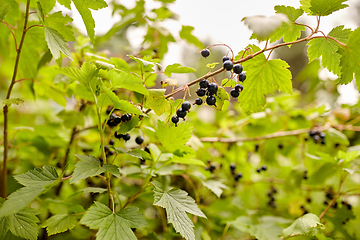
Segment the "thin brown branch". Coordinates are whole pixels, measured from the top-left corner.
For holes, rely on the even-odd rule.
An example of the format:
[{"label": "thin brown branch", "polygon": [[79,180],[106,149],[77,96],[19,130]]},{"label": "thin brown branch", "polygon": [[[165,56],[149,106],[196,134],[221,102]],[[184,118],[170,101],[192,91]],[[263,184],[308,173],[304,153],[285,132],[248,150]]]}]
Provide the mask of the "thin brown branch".
[{"label": "thin brown branch", "polygon": [[27,28],[26,31],[27,31],[34,27],[43,27],[43,25],[41,25],[35,24],[37,25],[33,25]]},{"label": "thin brown branch", "polygon": [[16,80],[15,83],[17,83],[25,80],[29,80],[35,83],[39,83],[37,84],[41,83],[33,79],[29,78],[21,78],[23,79]]},{"label": "thin brown branch", "polygon": [[14,39],[15,49],[17,52],[18,50],[17,45],[17,41],[14,33],[8,24],[3,20],[2,21],[5,25],[10,31]]}]

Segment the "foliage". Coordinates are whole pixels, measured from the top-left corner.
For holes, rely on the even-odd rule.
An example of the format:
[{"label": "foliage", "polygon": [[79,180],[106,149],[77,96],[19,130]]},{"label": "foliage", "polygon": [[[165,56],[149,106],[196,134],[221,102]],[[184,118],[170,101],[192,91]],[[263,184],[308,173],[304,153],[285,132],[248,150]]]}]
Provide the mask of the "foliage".
[{"label": "foliage", "polygon": [[[344,0],[300,0],[300,8],[282,5],[274,7],[274,16],[246,16],[242,22],[254,32],[249,38],[258,40],[258,44],[250,44],[237,54],[226,43],[207,46],[196,37],[194,26],[182,25],[176,35],[164,26],[167,20],[178,21],[170,6],[176,0],[158,0],[158,7],[149,10],[144,0],[138,0],[132,8],[127,8],[116,1],[92,0],[0,0],[0,72],[3,109],[3,132],[0,174],[0,239],[184,239],[188,240],[227,239],[358,239],[360,235],[358,213],[360,208],[358,183],[359,173],[359,104],[338,106],[336,84],[360,83],[360,28],[351,29],[339,24],[326,35],[321,29],[320,19],[348,6]],[[173,63],[163,67],[162,61],[170,43],[183,41],[197,51],[185,53],[199,63]],[[93,12],[111,6],[114,15],[121,15],[120,19],[104,36],[95,36]],[[300,47],[304,42],[308,61],[303,68],[294,70],[292,64],[281,58],[272,58],[279,49]],[[83,36],[73,25],[73,18],[57,10],[56,3],[70,9],[75,7],[81,15],[88,37]],[[146,30],[140,51],[132,48],[127,37],[135,26]],[[329,71],[337,77],[335,81],[318,77],[320,71]],[[181,86],[178,77],[184,75],[197,78]],[[316,26],[304,25],[302,16],[316,19]],[[218,47],[226,48],[224,68]],[[317,95],[328,96],[322,105]]]}]

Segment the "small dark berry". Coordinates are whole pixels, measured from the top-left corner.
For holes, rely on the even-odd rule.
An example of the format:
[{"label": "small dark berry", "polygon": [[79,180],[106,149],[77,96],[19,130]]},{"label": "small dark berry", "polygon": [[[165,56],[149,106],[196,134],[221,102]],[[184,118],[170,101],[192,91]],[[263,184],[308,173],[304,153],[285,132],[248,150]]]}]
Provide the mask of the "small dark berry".
[{"label": "small dark berry", "polygon": [[325,138],[325,134],[326,133],[322,132],[319,134],[320,138],[324,139]]},{"label": "small dark berry", "polygon": [[149,153],[150,155],[150,151],[148,147],[146,147],[145,146],[144,151]]},{"label": "small dark berry", "polygon": [[142,136],[137,136],[135,140],[136,143],[140,145],[142,144],[144,140]]},{"label": "small dark berry", "polygon": [[264,165],[260,168],[264,171],[268,170],[267,169],[267,166],[265,165]]},{"label": "small dark berry", "polygon": [[203,101],[201,98],[197,98],[195,101],[195,104],[198,105],[202,105]]},{"label": "small dark berry", "polygon": [[118,116],[116,116],[113,120],[113,122],[117,125],[121,122],[121,118]]},{"label": "small dark berry", "polygon": [[317,135],[316,134],[313,138],[315,143],[318,143],[320,141],[320,137]]},{"label": "small dark berry", "polygon": [[228,71],[232,70],[233,68],[233,64],[231,60],[227,60],[223,63],[223,67]]},{"label": "small dark berry", "polygon": [[131,136],[130,138],[130,134],[126,133],[125,133],[122,138],[126,141],[130,140]]},{"label": "small dark berry", "polygon": [[145,164],[146,160],[143,158],[140,159],[140,164],[143,165]]},{"label": "small dark berry", "polygon": [[304,173],[303,178],[305,181],[306,179],[307,181],[308,177],[307,173]]},{"label": "small dark berry", "polygon": [[109,146],[105,145],[104,148],[105,152],[108,152],[109,150]]},{"label": "small dark berry", "polygon": [[300,208],[303,209],[305,208],[304,205],[301,205]]},{"label": "small dark berry", "polygon": [[239,92],[243,91],[243,86],[241,84],[237,84],[235,87],[235,90]]},{"label": "small dark berry", "polygon": [[188,110],[192,107],[191,106],[190,102],[186,101],[182,103],[182,107],[180,107],[184,110],[182,111],[190,111]]},{"label": "small dark berry", "polygon": [[231,59],[227,56],[224,56],[222,59],[222,61],[223,63],[228,60],[229,60]]},{"label": "small dark berry", "polygon": [[311,198],[309,197],[306,198],[307,203],[311,203]]},{"label": "small dark berry", "polygon": [[179,117],[176,115],[174,115],[171,120],[175,125],[176,127],[176,125],[179,121]]},{"label": "small dark berry", "polygon": [[107,111],[106,109],[106,114],[110,114],[111,110],[112,112],[113,107],[112,106],[108,106]]},{"label": "small dark berry", "polygon": [[178,117],[183,118],[187,115],[187,112],[185,111],[181,108],[179,108],[176,113]]},{"label": "small dark berry", "polygon": [[205,96],[206,90],[207,89],[200,88],[198,90],[197,88],[196,94],[200,97]]},{"label": "small dark berry", "polygon": [[332,206],[332,208],[337,209],[338,205],[338,203],[336,201]]},{"label": "small dark berry", "polygon": [[207,162],[209,165],[211,162],[210,158]]},{"label": "small dark berry", "polygon": [[326,144],[325,139],[321,139],[321,141],[320,141],[322,145],[325,145]]},{"label": "small dark berry", "polygon": [[208,49],[203,49],[201,52],[202,57],[207,58],[210,54],[210,50]]},{"label": "small dark berry", "polygon": [[200,81],[199,86],[200,84],[200,88],[205,88],[206,89],[207,88],[209,84],[208,80],[204,79],[205,80]]},{"label": "small dark berry", "polygon": [[306,210],[305,209],[303,214],[305,214],[303,215],[310,213]]},{"label": "small dark berry", "polygon": [[341,145],[338,143],[337,143],[333,146],[336,148],[337,148]]},{"label": "small dark berry", "polygon": [[255,147],[255,151],[256,153],[259,149],[259,144],[256,144]]},{"label": "small dark berry", "polygon": [[234,181],[238,181],[241,177],[242,179],[242,173],[237,173],[234,178],[236,180]]},{"label": "small dark berry", "polygon": [[310,137],[314,137],[316,135],[316,131],[312,130],[310,130],[309,135]]},{"label": "small dark berry", "polygon": [[246,78],[246,74],[243,72],[241,72],[238,76],[238,78],[240,82],[244,82]]},{"label": "small dark berry", "polygon": [[107,155],[110,156],[114,155],[114,151],[108,151]]},{"label": "small dark berry", "polygon": [[322,203],[325,205],[328,205],[328,202],[326,200]]},{"label": "small dark berry", "polygon": [[215,105],[216,101],[216,99],[213,95],[209,95],[206,99],[206,102],[209,106],[214,105]]},{"label": "small dark berry", "polygon": [[239,91],[235,90],[237,89],[233,89],[230,91],[230,95],[234,98],[240,97],[238,96],[240,95]]},{"label": "small dark berry", "polygon": [[115,142],[114,139],[111,139],[109,142],[110,145],[114,145]]},{"label": "small dark berry", "polygon": [[262,172],[261,171],[261,168],[257,168],[256,171],[258,173]]},{"label": "small dark berry", "polygon": [[352,205],[348,204],[346,205],[348,210],[351,210],[352,209]]},{"label": "small dark berry", "polygon": [[277,193],[277,189],[275,187],[271,186],[271,190],[273,193]]},{"label": "small dark berry", "polygon": [[213,95],[217,93],[218,89],[218,85],[215,83],[210,83],[208,86],[208,90],[209,94],[212,94]]},{"label": "small dark berry", "polygon": [[281,149],[283,149],[283,144],[279,143],[281,144],[278,144],[278,148]]},{"label": "small dark berry", "polygon": [[209,168],[209,170],[212,174],[216,168],[215,164],[211,164]]},{"label": "small dark berry", "polygon": [[117,132],[115,132],[114,135],[115,138],[119,139],[123,137],[123,134],[117,134]]},{"label": "small dark berry", "polygon": [[235,64],[233,67],[233,69],[234,73],[239,74],[243,71],[243,66],[240,64]]},{"label": "small dark berry", "polygon": [[235,170],[236,166],[235,163],[231,163],[230,165],[230,169],[233,170]]},{"label": "small dark berry", "polygon": [[121,117],[121,121],[126,122],[130,120],[131,120],[132,115],[127,113],[128,114],[123,114]]}]

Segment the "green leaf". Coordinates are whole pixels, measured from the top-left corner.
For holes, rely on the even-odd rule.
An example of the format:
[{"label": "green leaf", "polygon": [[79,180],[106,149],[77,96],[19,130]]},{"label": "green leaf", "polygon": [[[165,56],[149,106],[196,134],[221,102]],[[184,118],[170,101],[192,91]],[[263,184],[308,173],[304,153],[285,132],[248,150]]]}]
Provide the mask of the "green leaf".
[{"label": "green leaf", "polygon": [[155,113],[159,116],[161,115],[170,108],[170,104],[167,99],[166,100],[164,95],[166,90],[167,89],[149,89],[149,95],[146,101],[146,106],[151,109],[153,109]]},{"label": "green leaf", "polygon": [[27,207],[15,214],[12,214],[7,217],[9,225],[9,228],[12,234],[16,236],[31,240],[36,240],[38,235],[38,228],[37,224],[39,220],[36,216],[38,213],[38,211],[34,209]]},{"label": "green leaf", "polygon": [[310,9],[311,6],[310,1],[311,0],[300,0],[300,1],[301,6],[299,7],[307,13],[310,14],[312,13]]},{"label": "green leaf", "polygon": [[358,87],[360,86],[360,49],[358,48],[358,44],[360,40],[360,27],[351,33],[347,42],[346,47],[339,49],[339,52],[342,56],[340,60],[341,72],[341,78],[339,79],[339,83],[342,84],[346,84],[352,81],[355,75],[356,82]]},{"label": "green leaf", "polygon": [[74,215],[64,214],[59,214],[49,217],[42,225],[42,227],[46,227],[47,232],[49,236],[52,235],[64,232],[74,228],[78,222],[75,216]]},{"label": "green leaf", "polygon": [[344,4],[342,3],[348,0],[311,0],[310,3],[310,8],[309,8],[313,15],[321,16],[325,16],[329,15],[334,12],[347,7],[349,6],[346,4]]},{"label": "green leaf", "polygon": [[275,6],[274,10],[275,8],[276,13],[282,13],[286,15],[289,19],[289,22],[285,22],[277,29],[275,31],[271,36],[271,41],[269,42],[274,42],[282,37],[284,42],[291,42],[297,40],[301,35],[301,31],[305,31],[305,27],[301,25],[298,25],[294,22],[305,12],[301,9],[295,9],[294,7],[281,5],[282,6]]},{"label": "green leaf", "polygon": [[60,52],[61,52],[67,56],[68,58],[72,60],[71,52],[66,44],[66,42],[64,38],[54,29],[50,27],[45,27],[45,38],[48,44],[48,46],[51,52],[55,59],[56,59],[60,58],[61,54]]},{"label": "green leaf", "polygon": [[120,171],[119,167],[112,164],[108,164],[110,163],[106,164],[103,166],[104,170],[112,174],[118,178],[120,179],[121,178]]},{"label": "green leaf", "polygon": [[85,62],[81,67],[81,69],[80,69],[73,67],[60,68],[60,71],[64,74],[69,77],[73,80],[79,81],[87,86],[92,82],[97,75],[98,71],[98,70],[94,64],[93,63]]},{"label": "green leaf", "polygon": [[356,150],[355,151],[351,151],[345,152],[340,150],[337,155],[338,158],[342,159],[347,163],[352,161],[360,156],[360,152]]},{"label": "green leaf", "polygon": [[76,126],[84,126],[84,117],[82,113],[75,111],[68,111],[64,109],[55,116],[57,116],[63,120],[63,126],[67,128],[72,129]]},{"label": "green leaf", "polygon": [[109,59],[114,63],[116,68],[120,70],[128,73],[130,72],[130,68],[128,64],[124,59],[120,58],[116,58],[113,57]]},{"label": "green leaf", "polygon": [[55,7],[56,1],[57,0],[39,0],[40,3],[44,14],[46,15]]},{"label": "green leaf", "polygon": [[160,142],[167,150],[172,151],[173,151],[179,148],[183,145],[189,140],[192,135],[193,129],[193,124],[189,122],[184,122],[180,124],[176,127],[172,124],[171,127],[165,126],[165,122],[158,121],[158,126],[156,130],[156,134]]},{"label": "green leaf", "polygon": [[169,65],[165,68],[164,73],[166,76],[170,77],[172,73],[189,73],[197,71],[194,68],[183,66],[182,65],[178,63],[173,63],[175,64]]},{"label": "green leaf", "polygon": [[70,181],[71,184],[79,180],[98,175],[104,172],[106,170],[101,167],[101,165],[100,161],[96,158],[92,156],[80,155],[75,154],[76,157],[80,159],[75,166],[75,169]]},{"label": "green leaf", "polygon": [[75,41],[75,37],[74,32],[72,26],[67,23],[72,23],[73,19],[67,15],[63,16],[61,11],[60,11],[52,14],[51,14],[45,18],[45,24],[49,27],[55,29],[58,33],[62,35],[66,41]]},{"label": "green leaf", "polygon": [[142,115],[142,112],[132,104],[129,102],[125,100],[120,100],[118,96],[113,92],[109,89],[103,86],[102,88],[113,103],[115,108],[118,109],[120,109],[126,112],[126,113],[130,113],[135,114]]},{"label": "green leaf", "polygon": [[3,1],[5,0],[1,0],[0,3],[0,21],[3,20],[10,11],[11,10],[10,3],[7,3]]},{"label": "green leaf", "polygon": [[21,184],[28,187],[37,187],[42,188],[55,182],[59,177],[57,173],[55,168],[51,166],[45,166],[42,168],[36,168],[27,172],[23,174],[14,176],[15,179]]},{"label": "green leaf", "polygon": [[3,100],[3,105],[9,106],[8,107],[12,105],[12,104],[19,105],[19,104],[24,102],[24,99],[22,98],[12,98],[8,99],[7,98],[4,102]]},{"label": "green leaf", "polygon": [[105,205],[99,202],[95,202],[95,204],[91,207],[89,209],[79,223],[86,225],[92,229],[99,229],[96,235],[98,240],[118,239],[125,240],[135,240],[137,239],[133,232],[130,228],[139,228],[146,227],[147,223],[142,214],[138,212],[138,208],[132,207],[123,209],[120,212],[114,213]]},{"label": "green leaf", "polygon": [[348,146],[350,143],[348,139],[345,134],[333,128],[329,128],[326,133],[328,137],[329,140],[330,138],[333,142]]},{"label": "green leaf", "polygon": [[192,33],[192,32],[194,29],[195,28],[191,26],[187,26],[183,25],[181,30],[179,34],[180,34],[180,38],[186,40],[188,43],[193,44],[197,47],[201,49],[205,48],[204,47],[201,41],[198,40]]},{"label": "green leaf", "polygon": [[124,134],[128,132],[134,128],[138,125],[140,120],[139,121],[139,116],[134,115],[130,121],[125,122],[121,122],[120,125],[119,129],[117,131],[118,134]]},{"label": "green leaf", "polygon": [[101,0],[85,0],[86,5],[89,9],[96,10],[97,10],[108,7],[107,3],[105,2],[107,1]]},{"label": "green leaf", "polygon": [[219,87],[216,95],[215,96],[216,100],[216,104],[215,109],[219,110],[221,111],[224,105],[226,100],[229,101],[230,99],[229,95],[224,88],[220,87]]},{"label": "green leaf", "polygon": [[236,86],[237,82],[236,80],[232,79],[230,79],[226,78],[222,80],[221,85],[223,87],[230,87],[234,88]]},{"label": "green leaf", "polygon": [[[241,93],[239,99],[240,105],[244,111],[248,114],[252,112],[260,111],[265,103],[265,99],[264,95],[274,93],[274,91],[279,90],[289,94],[292,94],[291,72],[287,69],[289,66],[285,61],[278,59],[271,60],[267,60],[263,54],[261,54],[243,63],[245,69],[247,69],[247,73],[248,79],[243,83],[244,89]],[[252,46],[255,53],[260,50],[257,46]]]},{"label": "green leaf", "polygon": [[82,190],[83,194],[92,193],[102,193],[107,191],[108,190],[104,188],[94,187],[86,187],[88,188],[84,188],[80,190],[81,192]]},{"label": "green leaf", "polygon": [[[4,238],[7,233],[9,229],[9,225],[8,218],[6,217],[0,217],[0,239],[4,239]],[[1,207],[2,206],[4,201],[6,200],[2,198],[0,198],[0,209]]]},{"label": "green leaf", "polygon": [[71,9],[71,0],[57,0],[58,4],[59,3],[65,7],[69,9]]},{"label": "green leaf", "polygon": [[204,186],[210,190],[211,190],[219,199],[222,193],[223,193],[223,189],[230,189],[226,185],[219,181],[213,180],[207,180],[202,182]]},{"label": "green leaf", "polygon": [[297,219],[287,228],[283,230],[283,235],[286,239],[287,238],[300,235],[313,236],[314,234],[314,230],[321,228],[324,225],[320,223],[320,221],[319,217],[314,214],[310,213],[308,213]]},{"label": "green leaf", "polygon": [[132,74],[124,72],[120,72],[120,73],[115,70],[111,70],[108,74],[110,82],[111,82],[112,86],[112,88],[122,88],[126,89],[143,94],[146,96],[150,95],[149,94],[148,90],[145,88],[140,78]]},{"label": "green leaf", "polygon": [[141,158],[145,159],[150,160],[152,159],[150,154],[147,152],[143,150],[137,149],[133,149],[133,150],[125,152],[127,154],[131,156],[136,157],[141,159]]},{"label": "green leaf", "polygon": [[167,217],[169,223],[172,223],[176,231],[180,233],[186,240],[195,240],[194,225],[186,213],[188,213],[202,217],[206,218],[203,212],[199,209],[194,200],[194,199],[189,196],[187,192],[179,189],[175,189],[165,190],[161,184],[161,183],[157,181],[153,181],[152,183],[154,186],[154,205],[162,207],[166,209]]},{"label": "green leaf", "polygon": [[159,67],[161,67],[161,65],[155,62],[148,61],[141,58],[138,58],[131,55],[126,55],[141,65],[145,68],[147,69],[148,68],[153,70],[153,68],[156,64]]},{"label": "green leaf", "polygon": [[[307,50],[309,59],[309,63],[316,59],[322,57],[322,65],[335,74],[339,76],[341,75],[340,62],[341,55],[338,52],[339,44],[333,40],[328,38],[316,38],[311,40],[306,44],[309,45]],[[338,26],[331,31],[328,35],[337,39],[345,42],[350,34],[351,30],[349,29],[344,29],[343,30],[344,26]]]}]

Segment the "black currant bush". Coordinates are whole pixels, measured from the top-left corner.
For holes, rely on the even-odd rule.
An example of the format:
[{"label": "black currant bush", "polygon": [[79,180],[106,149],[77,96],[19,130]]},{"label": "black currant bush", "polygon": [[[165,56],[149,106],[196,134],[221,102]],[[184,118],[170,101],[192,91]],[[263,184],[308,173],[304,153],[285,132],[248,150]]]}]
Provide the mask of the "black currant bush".
[{"label": "black currant bush", "polygon": [[[257,40],[259,44],[250,44],[237,54],[226,44],[205,45],[192,34],[194,27],[183,25],[177,35],[165,28],[164,20],[177,19],[169,6],[175,1],[160,0],[161,4],[149,12],[144,0],[138,0],[131,9],[116,1],[42,0],[0,0],[0,89],[3,100],[3,134],[0,164],[0,239],[185,239],[257,239],[262,240],[285,239],[360,239],[359,188],[360,140],[359,103],[338,105],[337,84],[360,83],[360,28],[350,29],[342,25],[334,27],[328,34],[322,30],[321,18],[348,7],[346,0],[301,0],[299,8],[288,6],[275,6],[275,16],[246,16],[242,21],[253,33],[249,38]],[[205,65],[194,68],[175,63],[165,67],[161,64],[170,42],[184,41],[197,47],[192,57]],[[304,68],[290,71],[289,64],[282,59],[273,59],[273,52],[306,42],[306,54],[309,61]],[[95,36],[93,11],[111,6],[114,15],[120,15],[120,20],[104,36]],[[57,10],[56,3],[68,9],[75,8],[80,12],[88,37],[82,36],[74,27],[70,15]],[[132,48],[128,38],[135,26],[146,30],[141,49]],[[187,74],[197,78],[179,87],[175,74]],[[318,79],[324,71],[331,71],[338,80]],[[315,26],[304,24],[306,17],[316,20]],[[320,94],[329,96],[323,105],[317,98]]]}]

